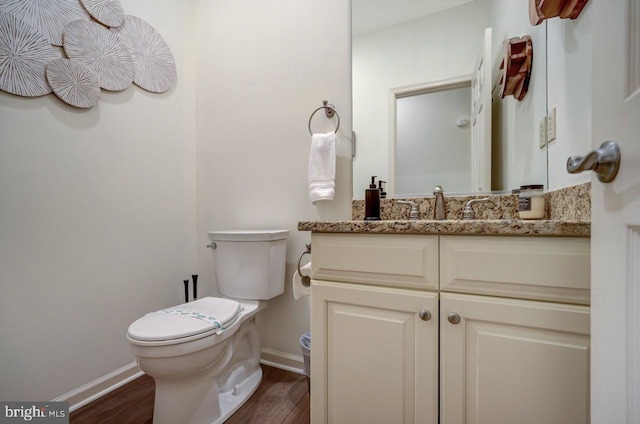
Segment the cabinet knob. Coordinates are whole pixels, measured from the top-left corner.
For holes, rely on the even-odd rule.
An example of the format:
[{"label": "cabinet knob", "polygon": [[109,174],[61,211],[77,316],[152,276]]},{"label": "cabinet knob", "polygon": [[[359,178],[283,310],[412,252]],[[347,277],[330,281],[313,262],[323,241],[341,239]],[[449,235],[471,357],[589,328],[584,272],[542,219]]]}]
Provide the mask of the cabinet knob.
[{"label": "cabinet knob", "polygon": [[421,309],[418,314],[421,320],[422,319],[424,321],[428,321],[430,320],[432,316],[429,310],[425,309]]},{"label": "cabinet knob", "polygon": [[447,317],[449,322],[452,324],[459,324],[461,320],[461,319],[460,315],[454,312],[450,312]]}]

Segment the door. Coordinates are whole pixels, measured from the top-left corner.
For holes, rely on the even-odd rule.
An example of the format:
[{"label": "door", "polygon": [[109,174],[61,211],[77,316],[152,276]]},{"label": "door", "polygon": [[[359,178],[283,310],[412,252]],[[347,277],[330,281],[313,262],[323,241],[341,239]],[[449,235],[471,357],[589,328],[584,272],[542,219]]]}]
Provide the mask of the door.
[{"label": "door", "polygon": [[589,423],[589,307],[585,306],[450,293],[441,293],[440,316],[441,399],[440,424],[474,423],[479,424],[585,424]]},{"label": "door", "polygon": [[591,23],[593,27],[593,93],[592,102],[593,136],[592,140],[593,148],[597,148],[603,141],[614,140],[619,143],[622,158],[619,173],[613,182],[605,184],[592,177],[592,293],[592,413],[592,423],[640,423],[640,268],[639,264],[640,252],[640,0],[590,1]]},{"label": "door", "polygon": [[311,373],[311,423],[316,424],[340,424],[363,423],[378,424],[403,423],[438,424],[438,308],[437,293],[312,280],[312,350]]},{"label": "door", "polygon": [[491,75],[492,70],[491,57],[492,29],[486,28],[483,43],[473,74],[472,82],[471,131],[471,173],[472,191],[486,192],[491,190],[491,124],[492,120],[491,113],[491,86],[492,82]]}]

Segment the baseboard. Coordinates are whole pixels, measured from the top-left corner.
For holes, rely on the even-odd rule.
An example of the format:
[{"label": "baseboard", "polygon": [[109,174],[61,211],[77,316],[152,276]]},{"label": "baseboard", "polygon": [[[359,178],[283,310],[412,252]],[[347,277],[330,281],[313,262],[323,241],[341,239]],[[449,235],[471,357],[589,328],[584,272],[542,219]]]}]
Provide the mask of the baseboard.
[{"label": "baseboard", "polygon": [[293,355],[288,353],[265,348],[261,349],[261,359],[259,363],[299,374],[304,374],[304,360],[302,355]]},{"label": "baseboard", "polygon": [[67,393],[51,401],[65,401],[69,403],[69,412],[72,412],[93,401],[136,379],[144,374],[135,362],[133,362],[121,368],[82,386]]}]

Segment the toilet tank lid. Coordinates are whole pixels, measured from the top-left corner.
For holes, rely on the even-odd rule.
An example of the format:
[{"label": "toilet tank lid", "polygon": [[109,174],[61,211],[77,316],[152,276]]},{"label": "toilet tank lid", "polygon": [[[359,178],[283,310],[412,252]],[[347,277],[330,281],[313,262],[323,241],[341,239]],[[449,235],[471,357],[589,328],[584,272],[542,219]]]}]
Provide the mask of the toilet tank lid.
[{"label": "toilet tank lid", "polygon": [[213,241],[270,241],[284,239],[288,238],[289,230],[223,230],[219,231],[208,231],[209,239]]}]

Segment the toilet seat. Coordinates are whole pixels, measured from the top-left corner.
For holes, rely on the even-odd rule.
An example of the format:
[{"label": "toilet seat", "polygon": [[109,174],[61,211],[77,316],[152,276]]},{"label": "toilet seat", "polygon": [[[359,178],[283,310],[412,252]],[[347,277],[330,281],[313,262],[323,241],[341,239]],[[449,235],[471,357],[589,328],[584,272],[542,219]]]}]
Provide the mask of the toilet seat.
[{"label": "toilet seat", "polygon": [[210,297],[206,297],[195,301],[151,313],[140,318],[130,325],[127,334],[129,339],[133,342],[160,344],[172,344],[195,340],[214,334],[219,334],[235,322],[242,309],[240,304],[236,301],[229,299]]}]

